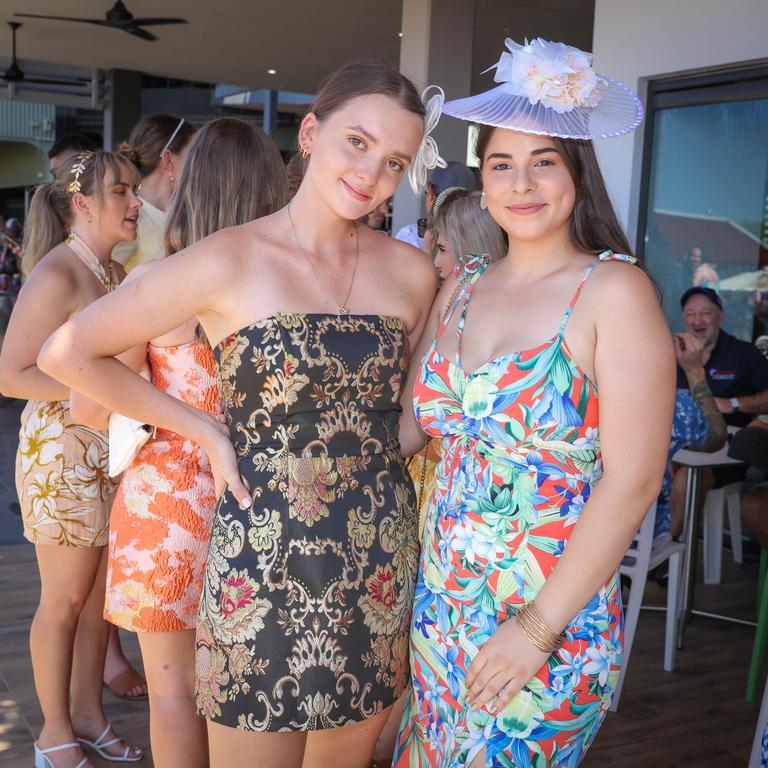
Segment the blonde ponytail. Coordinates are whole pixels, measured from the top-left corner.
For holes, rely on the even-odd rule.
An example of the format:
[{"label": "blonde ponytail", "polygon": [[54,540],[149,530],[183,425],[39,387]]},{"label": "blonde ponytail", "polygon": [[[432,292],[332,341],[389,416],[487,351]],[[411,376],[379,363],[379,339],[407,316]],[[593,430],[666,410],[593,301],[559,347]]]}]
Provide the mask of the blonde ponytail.
[{"label": "blonde ponytail", "polygon": [[57,185],[51,182],[38,185],[33,196],[24,228],[23,253],[21,266],[23,275],[27,277],[40,259],[54,247],[63,241],[70,227],[72,214],[69,194],[56,189]]}]

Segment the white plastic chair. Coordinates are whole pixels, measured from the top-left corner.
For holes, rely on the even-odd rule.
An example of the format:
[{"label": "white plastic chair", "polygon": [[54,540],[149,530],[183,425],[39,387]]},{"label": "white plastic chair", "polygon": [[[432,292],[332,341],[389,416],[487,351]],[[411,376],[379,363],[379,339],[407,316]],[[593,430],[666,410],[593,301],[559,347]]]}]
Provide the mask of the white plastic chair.
[{"label": "white plastic chair", "polygon": [[615,712],[617,710],[629,661],[641,607],[659,609],[655,606],[642,606],[642,600],[649,571],[668,560],[669,566],[666,613],[665,646],[663,668],[667,671],[673,671],[675,666],[677,621],[680,611],[680,586],[682,563],[682,554],[685,548],[684,543],[671,540],[665,540],[654,543],[654,533],[656,510],[655,501],[644,518],[643,522],[619,568],[619,573],[630,579],[631,585],[625,612],[624,644],[622,666],[610,710]]},{"label": "white plastic chair", "polygon": [[748,768],[761,768],[762,748],[762,741],[765,730],[768,725],[768,683],[763,694],[762,702],[757,721]]},{"label": "white plastic chair", "polygon": [[729,519],[730,537],[734,563],[743,563],[742,534],[740,500],[740,491],[741,483],[737,482],[709,491],[706,496],[703,511],[704,541],[704,584],[720,584],[721,576],[724,515],[727,513]]}]

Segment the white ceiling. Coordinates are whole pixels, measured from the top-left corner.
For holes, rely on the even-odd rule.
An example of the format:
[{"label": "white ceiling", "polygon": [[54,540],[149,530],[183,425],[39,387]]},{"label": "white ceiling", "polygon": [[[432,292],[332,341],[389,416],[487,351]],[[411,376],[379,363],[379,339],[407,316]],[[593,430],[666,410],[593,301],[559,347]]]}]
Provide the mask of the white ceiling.
[{"label": "white ceiling", "polygon": [[[352,57],[372,57],[398,65],[402,0],[233,0],[125,0],[134,16],[179,16],[189,19],[186,25],[151,28],[160,39],[150,43],[117,30],[92,25],[18,18],[25,25],[18,31],[18,55],[23,68],[25,60],[91,68],[123,68],[167,77],[216,83],[232,83],[258,88],[274,88],[312,93],[329,72]],[[591,48],[594,0],[478,0],[474,38],[466,42],[474,45],[475,75],[498,59],[506,35],[521,40],[524,36],[560,39],[583,48]],[[102,18],[112,0],[0,0],[0,23],[14,19],[13,12],[21,12]],[[0,60],[10,56],[10,30],[4,26],[0,29]],[[266,73],[272,66],[279,71],[274,77]],[[440,0],[433,0],[433,8],[439,12]]]}]

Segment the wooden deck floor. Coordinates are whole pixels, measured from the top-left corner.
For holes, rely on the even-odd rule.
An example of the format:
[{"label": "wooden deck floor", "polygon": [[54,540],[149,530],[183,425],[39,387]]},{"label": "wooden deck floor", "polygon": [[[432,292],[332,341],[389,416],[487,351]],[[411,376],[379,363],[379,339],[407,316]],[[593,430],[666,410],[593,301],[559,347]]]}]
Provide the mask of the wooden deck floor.
[{"label": "wooden deck floor", "polygon": [[[588,768],[678,768],[745,768],[759,706],[746,704],[744,696],[754,630],[749,627],[695,617],[690,625],[685,649],[678,653],[676,672],[666,674],[662,669],[664,614],[644,611],[640,619],[619,713],[609,715],[584,765]],[[37,602],[39,586],[33,548],[22,539],[20,518],[9,509],[15,498],[13,471],[19,408],[0,407],[0,617],[0,768],[25,768],[32,765],[32,742],[42,722],[35,696],[27,642],[29,626]],[[754,617],[756,576],[731,562],[730,552],[723,553],[723,586],[697,586],[696,605],[750,619]],[[119,701],[106,692],[105,709],[121,735],[143,746],[149,745],[147,704]],[[124,632],[124,647],[133,661],[140,662],[135,636]],[[647,588],[647,602],[663,603],[666,594],[654,583]],[[115,765],[94,758],[94,766]],[[150,756],[138,765],[152,766]]]}]

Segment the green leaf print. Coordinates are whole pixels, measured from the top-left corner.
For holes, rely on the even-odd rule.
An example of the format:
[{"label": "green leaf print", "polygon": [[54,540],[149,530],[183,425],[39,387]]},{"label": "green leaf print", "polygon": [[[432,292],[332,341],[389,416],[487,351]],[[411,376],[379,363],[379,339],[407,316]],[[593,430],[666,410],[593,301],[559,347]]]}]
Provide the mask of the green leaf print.
[{"label": "green leaf print", "polygon": [[556,353],[554,354],[549,373],[549,379],[553,386],[562,394],[566,394],[570,392],[572,385],[573,376],[570,364],[562,350],[562,346],[558,346]]}]

